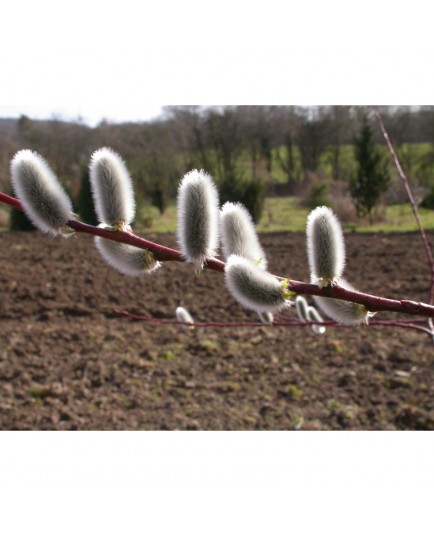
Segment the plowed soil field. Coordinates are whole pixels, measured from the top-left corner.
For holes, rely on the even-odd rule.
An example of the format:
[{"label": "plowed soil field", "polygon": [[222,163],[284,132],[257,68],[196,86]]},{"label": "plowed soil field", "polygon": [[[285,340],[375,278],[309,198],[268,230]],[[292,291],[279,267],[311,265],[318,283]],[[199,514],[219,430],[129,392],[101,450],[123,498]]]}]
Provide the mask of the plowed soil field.
[{"label": "plowed soil field", "polygon": [[[207,270],[197,280],[191,267],[180,263],[167,263],[154,275],[138,279],[123,276],[104,264],[94,247],[92,237],[81,235],[67,240],[50,238],[38,233],[0,233],[0,429],[7,430],[347,430],[434,429],[434,344],[425,333],[392,327],[328,328],[324,335],[315,335],[310,327],[204,327],[189,329],[174,325],[137,321],[113,314],[114,308],[158,319],[174,319],[176,306],[184,305],[197,321],[257,322],[256,314],[242,309],[227,293],[222,275]],[[347,279],[360,290],[389,297],[427,301],[430,275],[419,234],[347,235]],[[261,236],[271,272],[303,281],[308,278],[304,236],[297,234],[273,234]],[[147,235],[148,239],[173,247],[177,245],[172,235]],[[397,319],[394,314],[377,315],[378,320]],[[295,318],[290,309],[285,315]]]}]

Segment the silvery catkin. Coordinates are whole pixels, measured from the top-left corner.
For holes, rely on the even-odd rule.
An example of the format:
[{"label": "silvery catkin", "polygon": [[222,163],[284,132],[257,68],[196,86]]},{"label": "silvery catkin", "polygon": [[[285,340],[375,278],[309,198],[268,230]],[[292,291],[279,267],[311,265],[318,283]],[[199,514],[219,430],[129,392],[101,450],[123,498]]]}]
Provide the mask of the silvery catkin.
[{"label": "silvery catkin", "polygon": [[206,259],[214,256],[218,245],[218,221],[219,201],[217,189],[211,177],[202,170],[192,170],[183,177],[178,190],[177,205],[178,222],[177,233],[178,240],[183,257],[195,266],[196,270],[202,269]]},{"label": "silvery catkin", "polygon": [[[332,319],[341,324],[354,325],[363,323],[367,324],[369,317],[373,315],[363,305],[343,300],[336,299],[317,296],[312,296],[315,302],[324,313]],[[356,290],[353,286],[348,283],[345,279],[341,278],[338,284],[343,288],[352,291]]]},{"label": "silvery catkin", "polygon": [[[308,306],[307,311],[307,320],[313,322],[323,322],[323,320],[321,316],[315,307],[311,306]],[[326,331],[326,327],[322,325],[317,324],[313,324],[312,326],[312,330],[313,330],[315,334],[324,334]]]},{"label": "silvery catkin", "polygon": [[99,222],[112,226],[119,230],[124,230],[125,226],[131,224],[135,215],[135,204],[133,187],[131,177],[123,160],[116,152],[109,148],[105,147],[96,151],[92,154],[89,166],[90,180],[92,194],[94,201],[95,209]]},{"label": "silvery catkin", "polygon": [[344,239],[340,223],[332,210],[325,206],[321,206],[313,210],[308,216],[306,229],[307,239],[307,249],[311,278],[312,283],[316,284],[321,287],[337,282],[342,275],[345,265],[345,246]]},{"label": "silvery catkin", "polygon": [[154,255],[149,251],[127,244],[100,237],[95,237],[95,245],[102,258],[112,267],[124,275],[133,276],[139,276],[152,273],[162,265],[154,259]]},{"label": "silvery catkin", "polygon": [[272,324],[274,321],[274,315],[270,312],[258,312],[258,314],[260,321],[264,324]]},{"label": "silvery catkin", "polygon": [[225,265],[225,278],[227,287],[234,298],[242,305],[259,313],[266,312],[275,313],[292,304],[287,298],[289,294],[286,289],[285,282],[281,282],[274,276],[266,272],[251,261],[242,257],[235,255],[231,255]]},{"label": "silvery catkin", "polygon": [[[184,307],[180,306],[178,306],[176,310],[176,316],[177,320],[183,324],[192,324],[195,322],[194,321],[191,315]],[[187,327],[189,326],[184,326]],[[192,327],[191,325],[190,328]]]},{"label": "silvery catkin", "polygon": [[299,320],[304,321],[304,322],[308,320],[308,315],[307,311],[309,306],[307,301],[304,297],[299,295],[295,299],[295,304],[297,315],[299,319]]},{"label": "silvery catkin", "polygon": [[64,229],[69,221],[74,217],[71,200],[65,192],[53,171],[42,156],[36,152],[25,149],[17,152],[13,158],[10,165],[12,183],[16,196],[21,202],[25,213],[33,224],[44,233],[55,235],[68,235]]},{"label": "silvery catkin", "polygon": [[245,206],[240,203],[227,202],[222,207],[220,213],[220,230],[223,253],[226,260],[232,254],[238,255],[256,262],[264,271],[267,267],[267,260],[258,238],[252,218]]}]

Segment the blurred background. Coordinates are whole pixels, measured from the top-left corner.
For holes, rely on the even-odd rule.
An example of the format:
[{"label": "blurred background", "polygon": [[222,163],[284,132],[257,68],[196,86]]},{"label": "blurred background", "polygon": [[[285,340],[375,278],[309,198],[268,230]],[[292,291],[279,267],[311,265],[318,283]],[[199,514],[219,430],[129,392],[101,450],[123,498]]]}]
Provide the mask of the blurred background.
[{"label": "blurred background", "polygon": [[[414,230],[414,222],[401,182],[392,164],[370,106],[233,106],[156,106],[137,110],[137,115],[148,119],[123,121],[121,112],[116,119],[71,118],[65,113],[41,120],[41,112],[34,111],[34,117],[19,113],[19,107],[11,107],[9,118],[6,107],[1,108],[4,117],[0,119],[0,189],[11,194],[9,163],[15,152],[23,147],[35,150],[45,157],[69,193],[81,218],[88,223],[95,223],[88,184],[88,162],[93,151],[102,146],[110,146],[124,158],[132,175],[139,209],[135,226],[158,232],[173,232],[175,228],[175,200],[178,183],[183,174],[194,168],[203,168],[215,178],[223,201],[241,201],[249,208],[260,231],[303,230],[309,208],[324,204],[334,208],[347,230]],[[434,106],[379,106],[392,141],[413,186],[426,230],[434,227],[434,153]],[[0,209],[0,227],[24,230],[27,223],[19,212],[10,217],[10,209],[2,205]]]}]

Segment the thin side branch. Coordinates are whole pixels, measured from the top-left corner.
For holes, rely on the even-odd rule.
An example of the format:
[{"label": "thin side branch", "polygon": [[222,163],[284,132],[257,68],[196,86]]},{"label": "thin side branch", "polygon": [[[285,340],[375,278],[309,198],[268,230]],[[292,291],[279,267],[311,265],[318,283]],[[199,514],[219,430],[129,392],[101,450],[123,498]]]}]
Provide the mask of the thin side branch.
[{"label": "thin side branch", "polygon": [[[142,316],[123,310],[113,310],[112,313],[118,316],[123,316],[134,320],[165,325],[181,325],[189,328],[198,327],[212,327],[223,328],[246,327],[250,328],[255,327],[261,328],[266,327],[263,322],[197,322],[187,323],[176,320]],[[335,327],[352,329],[352,326],[339,324],[333,321],[315,322],[292,319],[286,320],[278,319],[266,325],[276,327],[310,327],[317,325],[327,327]],[[420,331],[432,335],[429,329],[407,321],[370,321],[370,327],[396,327]]]},{"label": "thin side branch", "polygon": [[381,115],[377,109],[374,109],[374,113],[376,117],[390,153],[392,157],[394,164],[403,183],[412,208],[413,213],[419,229],[423,243],[424,248],[431,273],[430,291],[429,298],[429,304],[433,304],[434,298],[434,260],[425,231],[422,225],[419,215],[417,204],[412,193],[408,179],[402,168],[401,164],[384,125]]}]

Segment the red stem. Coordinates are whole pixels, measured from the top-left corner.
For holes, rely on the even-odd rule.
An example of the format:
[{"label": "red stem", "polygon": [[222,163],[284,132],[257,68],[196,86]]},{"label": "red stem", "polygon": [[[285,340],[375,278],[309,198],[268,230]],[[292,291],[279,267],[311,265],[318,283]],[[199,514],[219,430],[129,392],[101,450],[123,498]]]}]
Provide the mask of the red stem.
[{"label": "red stem", "polygon": [[[280,327],[284,326],[301,327],[306,327],[316,325],[341,328],[353,328],[353,326],[339,324],[333,321],[315,322],[302,321],[294,319],[286,321],[278,320],[274,321],[270,324],[265,324],[261,322],[199,322],[187,323],[169,319],[160,319],[152,317],[148,317],[134,314],[124,310],[113,310],[112,313],[120,316],[124,316],[135,320],[160,324],[165,325],[180,325],[188,327],[216,327],[220,328],[231,327],[266,327],[271,326]],[[432,332],[427,328],[405,321],[371,321],[369,326],[378,327],[397,327],[421,331],[428,334],[432,337]]]},{"label": "red stem", "polygon": [[[318,286],[294,280],[289,280],[288,289],[298,294],[323,296],[363,304],[370,312],[387,311],[422,316],[430,318],[434,317],[434,305],[408,300],[397,300],[380,297],[356,291],[352,291],[336,286],[320,288]],[[158,261],[173,261],[184,262],[181,252],[141,238],[131,233],[119,231],[111,231],[92,226],[75,220],[67,221],[69,227],[77,231],[132,245],[152,252]],[[225,263],[216,259],[208,259],[204,268],[224,272]],[[0,192],[0,201],[10,205],[17,209],[22,210],[21,203],[16,199]],[[283,277],[275,276],[283,280]]]},{"label": "red stem", "polygon": [[18,210],[23,211],[23,209],[20,201],[17,199],[1,192],[0,193],[0,199],[3,203],[8,204],[14,208]]}]

